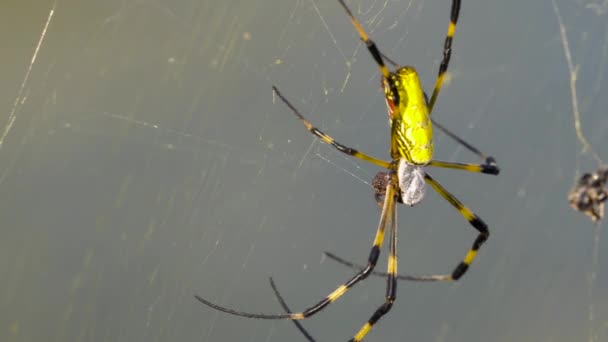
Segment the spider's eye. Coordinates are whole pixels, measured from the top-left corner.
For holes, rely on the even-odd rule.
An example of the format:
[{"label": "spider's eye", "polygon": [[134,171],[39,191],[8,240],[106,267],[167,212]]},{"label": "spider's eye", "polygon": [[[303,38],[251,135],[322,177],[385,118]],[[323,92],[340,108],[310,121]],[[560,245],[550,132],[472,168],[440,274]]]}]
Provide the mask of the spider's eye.
[{"label": "spider's eye", "polygon": [[389,78],[389,79],[384,81],[385,96],[394,103],[394,105],[398,106],[400,100],[398,90],[399,82],[398,77],[397,79],[394,75]]}]

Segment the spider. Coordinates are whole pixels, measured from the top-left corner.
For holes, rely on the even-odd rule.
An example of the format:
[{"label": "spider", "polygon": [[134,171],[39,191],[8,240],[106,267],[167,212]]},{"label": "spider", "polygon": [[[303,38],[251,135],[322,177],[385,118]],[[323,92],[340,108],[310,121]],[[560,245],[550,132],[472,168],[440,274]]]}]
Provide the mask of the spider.
[{"label": "spider", "polygon": [[[379,159],[342,144],[312,125],[285,97],[274,85],[273,92],[293,113],[313,135],[343,153],[378,166],[388,171],[378,173],[373,180],[376,201],[382,208],[378,227],[366,265],[351,278],[317,303],[301,312],[276,314],[249,313],[226,308],[195,295],[197,300],[214,309],[238,316],[262,319],[281,319],[300,320],[314,315],[341,297],[351,288],[374,272],[388,226],[389,240],[388,272],[379,274],[387,276],[386,300],[376,310],[350,341],[362,341],[381,317],[388,313],[396,299],[398,274],[397,269],[397,226],[396,203],[402,203],[412,207],[423,199],[425,184],[429,185],[461,214],[477,232],[477,236],[464,258],[449,274],[418,276],[405,276],[406,280],[431,281],[455,281],[463,276],[475,258],[479,249],[489,237],[489,231],[486,224],[425,171],[426,166],[445,168],[496,175],[499,169],[493,157],[487,157],[436,122],[430,116],[445,77],[451,55],[451,46],[460,8],[461,0],[452,0],[450,22],[444,44],[442,59],[432,95],[429,101],[423,90],[416,70],[410,66],[399,66],[381,53],[377,46],[369,37],[343,0],[338,0],[381,71],[381,84],[385,95],[391,132],[390,161]],[[434,125],[486,161],[482,164],[467,164],[432,160],[433,150],[432,129]],[[397,69],[391,72],[385,64],[385,60]]]},{"label": "spider", "polygon": [[608,198],[608,189],[606,186],[608,179],[608,168],[604,167],[605,168],[599,168],[596,172],[583,174],[576,184],[571,190],[568,195],[570,206],[588,216],[595,222],[600,221],[604,215],[604,203]]}]

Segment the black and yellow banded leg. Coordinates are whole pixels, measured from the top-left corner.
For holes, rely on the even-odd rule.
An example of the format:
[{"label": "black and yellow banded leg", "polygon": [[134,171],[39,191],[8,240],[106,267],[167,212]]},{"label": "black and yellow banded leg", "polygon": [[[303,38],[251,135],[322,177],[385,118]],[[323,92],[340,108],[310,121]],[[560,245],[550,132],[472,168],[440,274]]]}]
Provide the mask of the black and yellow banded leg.
[{"label": "black and yellow banded leg", "polygon": [[[399,274],[395,277],[399,280],[428,282],[445,281],[451,281],[458,280],[466,271],[476,256],[479,249],[489,236],[489,231],[487,225],[481,219],[465,206],[434,179],[426,173],[425,179],[440,195],[456,208],[463,217],[478,231],[478,235],[475,240],[471,248],[466,255],[462,262],[460,262],[451,274],[421,275]],[[362,270],[363,266],[348,261],[329,252],[325,252],[326,256],[331,259],[346,266],[358,270]],[[379,276],[389,276],[389,272],[373,271],[372,274]]]},{"label": "black and yellow banded leg", "polygon": [[[434,190],[450,203],[453,207],[457,209],[462,216],[478,231],[478,235],[474,241],[472,246],[464,258],[456,267],[451,274],[446,280],[458,280],[467,270],[475,258],[479,249],[488,238],[490,234],[486,223],[484,222],[468,208],[462,204],[459,200],[450,193],[440,184],[437,181],[427,174],[425,174],[425,181],[432,186]],[[443,277],[440,274],[439,277]]]},{"label": "black and yellow banded leg", "polygon": [[280,92],[276,86],[273,86],[274,93],[289,107],[296,117],[298,117],[304,124],[308,131],[326,143],[332,146],[339,151],[343,153],[378,166],[387,169],[391,168],[391,163],[371,156],[355,149],[344,145],[336,141],[330,136],[326,134],[312,125]]},{"label": "black and yellow banded leg", "polygon": [[[339,287],[319,302],[303,311],[296,313],[270,314],[244,312],[224,307],[209,301],[197,295],[194,296],[200,302],[216,310],[235,315],[249,318],[268,319],[283,319],[300,320],[312,316],[334,302],[347,292],[351,288],[360,281],[368,277],[372,272],[379,258],[382,244],[384,240],[386,225],[395,206],[396,191],[395,187],[397,183],[396,180],[388,184],[383,208],[375,238],[368,258],[368,263],[366,267],[355,275],[348,281]],[[397,177],[393,172],[393,177]]]},{"label": "black and yellow banded leg", "polygon": [[498,168],[495,158],[491,156],[487,156],[478,149],[473,146],[438,122],[431,117],[432,124],[433,122],[434,127],[438,128],[447,135],[454,140],[479,157],[484,160],[486,165],[494,166],[497,170]]},{"label": "black and yellow banded leg", "polygon": [[338,0],[343,7],[347,13],[351,22],[357,31],[361,39],[365,44],[370,53],[378,65],[383,76],[388,79],[390,73],[384,62],[382,57],[383,55],[379,50],[377,46],[373,40],[371,40],[359,22],[354,16],[349,8],[345,3],[344,0]]},{"label": "black and yellow banded leg", "polygon": [[[286,313],[291,313],[291,309],[289,307],[281,294],[278,289],[272,277],[270,277],[269,280],[272,289],[280,304]],[[304,327],[298,320],[291,320],[297,328],[305,337],[309,342],[317,342],[308,331]]]},{"label": "black and yellow banded leg", "polygon": [[[397,281],[396,277],[397,273],[397,233],[396,210],[395,206],[393,206],[388,209],[391,210],[390,215],[391,220],[390,225],[389,252],[387,270],[387,283],[385,301],[373,314],[368,320],[360,329],[350,341],[355,342],[362,341],[364,337],[368,334],[376,323],[385,315],[390,311],[396,299],[397,291]],[[387,196],[391,196],[395,197],[395,193],[387,193]]]},{"label": "black and yellow banded leg", "polygon": [[453,0],[452,3],[450,18],[450,21],[444,43],[443,54],[443,58],[440,64],[437,79],[435,83],[433,92],[430,100],[428,106],[429,113],[432,113],[433,108],[444,81],[445,75],[448,68],[451,56],[451,47],[454,33],[455,33],[457,23],[459,15],[461,0]]},{"label": "black and yellow banded leg", "polygon": [[[397,280],[415,281],[424,282],[431,282],[451,280],[450,276],[442,275],[425,275],[427,276],[413,275],[400,273],[395,276]],[[365,266],[351,262],[332,253],[325,250],[324,254],[329,258],[347,267],[351,268],[355,270],[362,270]],[[372,273],[375,276],[388,277],[388,272],[374,270]]]},{"label": "black and yellow banded leg", "polygon": [[443,168],[456,169],[470,172],[497,175],[499,174],[500,170],[496,164],[471,164],[448,162],[435,160],[431,160],[428,165],[430,166]]},{"label": "black and yellow banded leg", "polygon": [[[342,5],[346,12],[351,22],[357,31],[362,41],[365,43],[368,50],[377,64],[383,77],[386,79],[390,79],[390,72],[386,66],[383,59],[384,54],[381,53],[373,40],[371,40],[359,22],[354,16],[349,8],[345,3],[344,0],[339,0],[340,4]],[[399,93],[396,86],[393,82],[389,82],[389,87],[390,87],[394,97],[394,101],[397,105],[400,101],[399,97]],[[393,61],[389,59],[389,62],[394,65],[397,65]]]}]

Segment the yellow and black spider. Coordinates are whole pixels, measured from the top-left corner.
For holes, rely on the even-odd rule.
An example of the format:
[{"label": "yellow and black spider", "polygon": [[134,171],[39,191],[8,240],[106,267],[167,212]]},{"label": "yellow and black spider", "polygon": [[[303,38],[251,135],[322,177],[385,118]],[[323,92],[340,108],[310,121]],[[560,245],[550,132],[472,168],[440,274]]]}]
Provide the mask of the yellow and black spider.
[{"label": "yellow and black spider", "polygon": [[[453,0],[449,25],[443,49],[443,56],[431,98],[428,100],[421,86],[417,72],[410,66],[400,67],[381,53],[376,45],[369,37],[343,0],[339,0],[355,28],[380,69],[387,107],[391,132],[391,162],[379,159],[342,144],[315,127],[273,86],[274,92],[304,124],[309,131],[323,141],[343,153],[376,165],[389,171],[378,173],[373,181],[377,203],[383,205],[377,230],[366,266],[362,267],[353,277],[314,305],[300,312],[276,314],[263,314],[242,312],[220,306],[198,296],[194,296],[202,303],[220,311],[244,317],[264,319],[284,319],[299,320],[312,316],[342,296],[353,286],[373,273],[378,260],[387,227],[389,234],[389,251],[387,272],[382,274],[387,275],[387,285],[385,301],[373,314],[350,341],[362,341],[378,320],[390,310],[396,298],[397,272],[397,229],[396,204],[401,203],[412,206],[420,202],[423,198],[426,183],[453,206],[479,232],[466,256],[449,274],[418,276],[403,276],[407,280],[430,281],[449,281],[458,280],[467,270],[474,259],[479,249],[489,236],[487,225],[475,214],[465,206],[425,171],[426,166],[456,169],[496,175],[500,172],[493,157],[487,157],[430,118],[431,113],[444,80],[451,55],[451,45],[460,9],[461,0]],[[466,164],[432,160],[433,151],[432,128],[433,124],[477,155],[485,159],[485,164]],[[389,71],[384,60],[397,67],[394,72]]]}]

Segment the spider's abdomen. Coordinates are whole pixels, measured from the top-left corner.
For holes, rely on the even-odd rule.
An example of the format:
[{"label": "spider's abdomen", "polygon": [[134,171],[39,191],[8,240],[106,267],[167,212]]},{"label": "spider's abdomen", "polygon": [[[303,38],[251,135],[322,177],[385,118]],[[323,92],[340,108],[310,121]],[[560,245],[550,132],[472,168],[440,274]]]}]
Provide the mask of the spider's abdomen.
[{"label": "spider's abdomen", "polygon": [[403,159],[401,159],[398,166],[397,173],[402,202],[407,205],[413,206],[422,201],[424,197],[426,184],[424,176],[424,171],[422,166],[410,164]]},{"label": "spider's abdomen", "polygon": [[[393,160],[404,159],[410,164],[419,165],[425,165],[432,159],[433,151],[432,126],[426,100],[417,73],[413,67],[405,66],[390,75],[390,81],[383,80],[383,86],[387,103],[389,117],[393,138],[391,144],[391,156]],[[398,96],[393,95],[396,90]],[[393,87],[388,85],[392,83]]]}]

